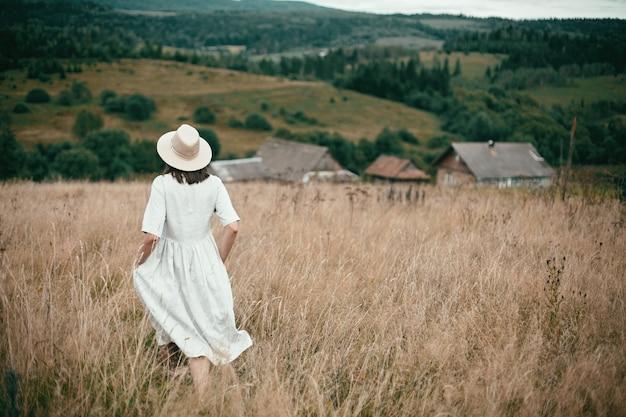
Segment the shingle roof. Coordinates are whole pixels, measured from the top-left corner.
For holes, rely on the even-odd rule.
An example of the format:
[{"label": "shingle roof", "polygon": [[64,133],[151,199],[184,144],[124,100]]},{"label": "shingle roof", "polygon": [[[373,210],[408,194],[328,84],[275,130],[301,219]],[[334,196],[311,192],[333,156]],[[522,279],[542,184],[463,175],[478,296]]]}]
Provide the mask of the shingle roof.
[{"label": "shingle roof", "polygon": [[430,178],[425,172],[414,167],[409,159],[403,159],[392,156],[385,155],[381,155],[366,169],[365,174],[380,177],[392,179],[411,180],[426,180]]},{"label": "shingle roof", "polygon": [[267,170],[269,177],[276,179],[291,181],[301,181],[304,176],[307,172],[315,171],[316,166],[328,151],[326,147],[292,141],[275,138],[269,138],[261,147],[257,153],[257,156],[262,158],[264,164]]},{"label": "shingle roof", "polygon": [[218,176],[224,181],[241,181],[263,179],[267,177],[267,172],[260,157],[255,157],[251,158],[228,160],[212,161],[208,169]]},{"label": "shingle roof", "polygon": [[490,148],[487,142],[463,142],[461,143],[452,143],[452,147],[462,159],[477,179],[520,177],[548,177],[553,175],[554,171],[542,158],[532,144],[528,143],[508,142],[497,142]]}]

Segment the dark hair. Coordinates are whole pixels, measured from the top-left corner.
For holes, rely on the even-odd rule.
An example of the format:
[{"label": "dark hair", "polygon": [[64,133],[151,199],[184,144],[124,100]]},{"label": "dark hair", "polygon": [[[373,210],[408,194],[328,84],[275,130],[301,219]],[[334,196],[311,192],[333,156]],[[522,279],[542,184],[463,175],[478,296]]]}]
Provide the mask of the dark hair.
[{"label": "dark hair", "polygon": [[210,176],[208,165],[200,170],[192,171],[183,171],[173,167],[165,163],[165,168],[162,174],[170,174],[180,183],[195,184],[203,181]]}]

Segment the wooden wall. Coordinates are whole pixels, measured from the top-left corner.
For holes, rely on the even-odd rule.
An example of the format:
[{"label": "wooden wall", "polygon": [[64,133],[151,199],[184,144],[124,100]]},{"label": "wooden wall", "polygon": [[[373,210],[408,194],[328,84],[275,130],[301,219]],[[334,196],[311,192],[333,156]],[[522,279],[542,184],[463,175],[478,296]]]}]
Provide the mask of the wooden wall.
[{"label": "wooden wall", "polygon": [[439,162],[437,172],[437,185],[444,186],[455,186],[475,183],[475,178],[465,163],[457,156],[456,152],[452,151]]}]

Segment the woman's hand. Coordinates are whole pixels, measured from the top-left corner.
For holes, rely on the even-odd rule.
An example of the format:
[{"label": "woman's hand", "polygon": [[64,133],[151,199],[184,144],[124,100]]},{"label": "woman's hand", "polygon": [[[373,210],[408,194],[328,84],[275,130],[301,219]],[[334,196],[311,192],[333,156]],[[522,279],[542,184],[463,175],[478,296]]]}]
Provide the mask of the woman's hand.
[{"label": "woman's hand", "polygon": [[144,263],[147,258],[149,257],[158,241],[158,236],[149,233],[145,233],[144,239],[138,255],[138,260],[135,266],[136,267]]},{"label": "woman's hand", "polygon": [[224,226],[222,235],[218,244],[218,248],[220,256],[224,263],[229,254],[231,250],[239,230],[239,220]]}]

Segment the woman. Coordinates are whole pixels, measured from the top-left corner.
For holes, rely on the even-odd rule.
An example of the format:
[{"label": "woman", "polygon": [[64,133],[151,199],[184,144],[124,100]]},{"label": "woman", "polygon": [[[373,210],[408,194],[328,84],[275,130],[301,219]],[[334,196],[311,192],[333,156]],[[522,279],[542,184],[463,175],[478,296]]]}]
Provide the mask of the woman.
[{"label": "woman", "polygon": [[[173,343],[189,358],[189,368],[196,388],[202,393],[206,387],[210,362],[216,365],[231,362],[253,343],[246,330],[238,330],[235,325],[232,294],[228,275],[223,262],[228,257],[238,232],[239,217],[220,178],[208,173],[208,165],[212,156],[211,148],[192,126],[183,123],[177,130],[163,134],[157,144],[157,152],[166,164],[165,173],[154,178],[142,223],[142,231],[146,234],[133,276],[134,287],[146,309],[156,333],[157,344],[161,346]],[[211,234],[210,221],[214,211],[224,230],[218,245]]]}]

